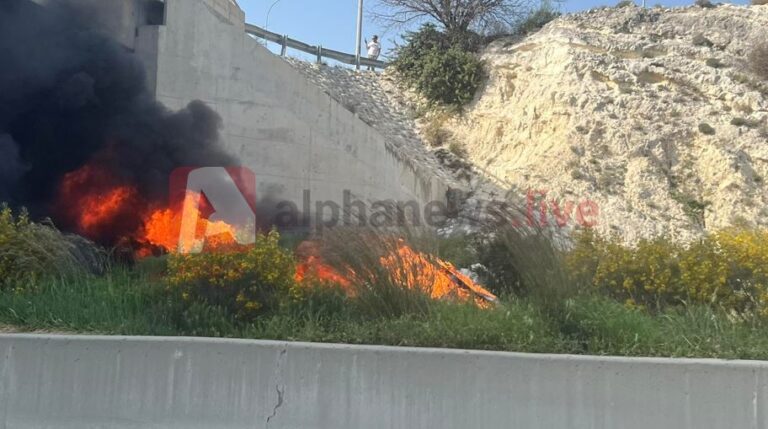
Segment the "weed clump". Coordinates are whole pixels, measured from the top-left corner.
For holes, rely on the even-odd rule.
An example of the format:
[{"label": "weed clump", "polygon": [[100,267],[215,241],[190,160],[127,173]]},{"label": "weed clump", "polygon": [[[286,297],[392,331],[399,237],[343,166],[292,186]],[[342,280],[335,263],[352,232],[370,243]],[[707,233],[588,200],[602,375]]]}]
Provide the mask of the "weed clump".
[{"label": "weed clump", "polygon": [[762,42],[755,46],[749,55],[748,62],[750,70],[761,79],[768,82],[768,43]]},{"label": "weed clump", "polygon": [[10,287],[23,287],[31,285],[45,277],[59,277],[71,275],[85,274],[89,271],[99,271],[105,263],[102,254],[93,244],[83,239],[61,233],[50,222],[40,223],[32,223],[27,213],[23,211],[16,216],[8,206],[0,206],[0,289]]},{"label": "weed clump", "polygon": [[714,135],[716,134],[716,130],[710,125],[706,123],[700,123],[698,127],[698,129],[702,134],[707,135]]},{"label": "weed clump", "polygon": [[692,44],[695,46],[705,47],[709,47],[710,48],[714,46],[713,42],[711,41],[701,33],[699,33],[694,36],[692,40]]},{"label": "weed clump", "polygon": [[449,142],[451,135],[449,131],[445,129],[445,124],[448,119],[448,113],[439,113],[428,121],[422,130],[422,134],[425,141],[430,147],[440,147]]},{"label": "weed clump", "polygon": [[169,288],[181,301],[191,305],[200,303],[223,309],[237,320],[246,322],[254,320],[259,315],[275,312],[294,289],[295,262],[292,254],[279,245],[279,235],[275,230],[267,234],[257,236],[255,244],[247,249],[239,251],[209,252],[194,254],[175,254],[170,256],[168,263],[168,274],[166,278]]}]

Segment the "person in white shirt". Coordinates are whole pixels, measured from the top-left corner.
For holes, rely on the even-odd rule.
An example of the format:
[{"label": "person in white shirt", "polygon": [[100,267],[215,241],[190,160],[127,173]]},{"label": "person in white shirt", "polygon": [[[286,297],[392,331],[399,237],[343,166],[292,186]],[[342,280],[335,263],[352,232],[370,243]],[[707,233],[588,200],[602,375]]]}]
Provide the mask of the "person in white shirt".
[{"label": "person in white shirt", "polygon": [[[373,60],[377,60],[381,52],[381,45],[378,36],[374,35],[371,42],[366,41],[367,48],[368,58]],[[369,66],[368,70],[374,70],[373,66]]]}]

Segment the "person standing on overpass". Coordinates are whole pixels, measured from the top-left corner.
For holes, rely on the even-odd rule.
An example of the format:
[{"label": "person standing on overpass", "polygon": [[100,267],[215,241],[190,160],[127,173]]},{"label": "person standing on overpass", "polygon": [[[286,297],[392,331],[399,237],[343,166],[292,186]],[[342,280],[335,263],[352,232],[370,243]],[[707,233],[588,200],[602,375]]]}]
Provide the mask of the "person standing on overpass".
[{"label": "person standing on overpass", "polygon": [[[368,58],[373,60],[377,60],[380,54],[381,50],[381,45],[378,36],[374,35],[371,42],[368,42],[367,39],[365,40],[367,47]],[[375,67],[369,66],[368,70],[373,71]]]}]

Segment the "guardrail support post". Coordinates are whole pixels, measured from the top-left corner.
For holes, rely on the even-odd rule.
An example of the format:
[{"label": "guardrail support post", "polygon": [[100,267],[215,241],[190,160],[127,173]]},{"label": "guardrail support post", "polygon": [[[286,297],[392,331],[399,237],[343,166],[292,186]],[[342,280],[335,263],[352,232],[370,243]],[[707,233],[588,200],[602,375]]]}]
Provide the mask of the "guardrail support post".
[{"label": "guardrail support post", "polygon": [[288,37],[287,35],[283,35],[282,41],[281,52],[281,56],[285,57],[287,53],[288,43]]},{"label": "guardrail support post", "polygon": [[320,64],[322,63],[323,49],[321,45],[318,45],[317,50],[317,63]]},{"label": "guardrail support post", "polygon": [[356,33],[356,46],[355,51],[356,63],[355,65],[357,70],[360,70],[361,66],[361,55],[363,36],[363,20],[364,4],[364,0],[358,0],[358,11]]}]

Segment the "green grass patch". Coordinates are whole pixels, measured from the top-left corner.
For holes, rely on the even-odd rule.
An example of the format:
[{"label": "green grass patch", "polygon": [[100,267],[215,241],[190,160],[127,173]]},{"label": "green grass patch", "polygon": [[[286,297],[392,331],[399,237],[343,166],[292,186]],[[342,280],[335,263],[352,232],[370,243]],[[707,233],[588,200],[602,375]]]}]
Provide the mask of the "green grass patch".
[{"label": "green grass patch", "polygon": [[485,310],[469,304],[432,302],[426,312],[372,317],[366,313],[366,303],[360,303],[333,289],[320,289],[284,307],[276,313],[261,317],[248,324],[237,323],[225,310],[203,304],[183,305],[174,302],[161,283],[153,279],[152,271],[145,265],[132,270],[117,268],[104,275],[41,281],[33,288],[0,291],[0,324],[14,326],[21,331],[34,330],[96,334],[123,335],[223,337],[356,344],[449,348],[542,353],[562,353],[602,355],[742,359],[768,359],[768,331],[760,318],[738,317],[702,306],[676,308],[657,313],[628,307],[608,298],[591,295],[582,295],[569,299],[564,313],[555,317],[534,298],[511,298],[503,300],[497,307]]},{"label": "green grass patch", "polygon": [[[643,241],[632,247],[587,233],[578,234],[567,250],[546,230],[513,224],[523,213],[499,210],[488,230],[472,236],[442,239],[423,231],[341,228],[325,231],[322,240],[288,244],[274,232],[259,237],[258,244],[246,252],[151,258],[129,266],[110,261],[105,252],[84,240],[62,234],[50,225],[30,223],[24,214],[14,218],[7,209],[0,210],[0,269],[10,281],[0,282],[0,324],[19,330],[118,335],[222,337],[358,344],[599,355],[741,359],[768,359],[768,270],[768,231],[741,229],[725,229],[684,247],[663,240]],[[491,308],[479,308],[469,299],[430,291],[436,276],[426,255],[437,255],[462,267],[476,265],[481,280],[501,298]],[[345,275],[338,290],[319,277],[296,280],[296,264],[312,255],[322,257],[325,265]]]}]

